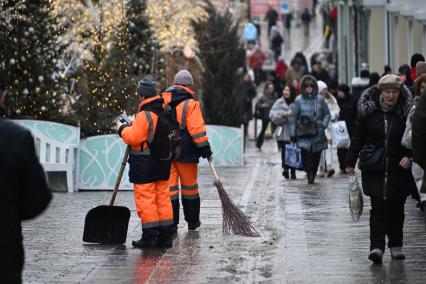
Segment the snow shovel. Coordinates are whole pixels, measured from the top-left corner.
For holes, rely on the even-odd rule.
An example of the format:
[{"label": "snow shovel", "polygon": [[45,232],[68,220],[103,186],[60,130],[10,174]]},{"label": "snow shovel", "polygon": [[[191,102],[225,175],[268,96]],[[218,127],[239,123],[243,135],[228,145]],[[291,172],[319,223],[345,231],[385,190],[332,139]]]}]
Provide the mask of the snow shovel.
[{"label": "snow shovel", "polygon": [[228,195],[225,190],[220,180],[211,160],[209,158],[208,162],[214,177],[214,184],[218,191],[222,207],[223,223],[223,232],[227,233],[227,234],[231,232],[235,234],[250,237],[259,237],[260,235],[256,228],[251,224],[249,220]]},{"label": "snow shovel", "polygon": [[127,146],[118,175],[109,205],[101,205],[91,209],[86,216],[83,237],[83,242],[105,244],[123,244],[126,242],[129,219],[130,219],[130,211],[127,207],[119,206],[113,206],[119,186],[130,151],[130,146]]}]

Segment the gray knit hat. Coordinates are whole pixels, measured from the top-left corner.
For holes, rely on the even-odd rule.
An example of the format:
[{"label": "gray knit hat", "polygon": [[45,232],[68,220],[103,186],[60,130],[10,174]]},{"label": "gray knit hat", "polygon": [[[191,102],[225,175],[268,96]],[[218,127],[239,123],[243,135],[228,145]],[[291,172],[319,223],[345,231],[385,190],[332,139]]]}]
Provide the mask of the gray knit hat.
[{"label": "gray knit hat", "polygon": [[403,83],[402,79],[398,76],[393,74],[389,74],[384,76],[379,80],[378,85],[379,89],[382,91],[389,89],[397,89],[399,90]]},{"label": "gray knit hat", "polygon": [[418,76],[424,73],[426,73],[426,62],[422,61],[418,61],[420,62],[417,62],[416,67],[416,76]]},{"label": "gray knit hat", "polygon": [[193,78],[190,72],[184,69],[185,70],[180,70],[175,76],[174,80],[174,84],[182,85],[184,86],[188,86],[193,85]]},{"label": "gray knit hat", "polygon": [[156,81],[150,76],[145,76],[138,84],[137,91],[138,95],[142,97],[152,97],[156,95]]}]

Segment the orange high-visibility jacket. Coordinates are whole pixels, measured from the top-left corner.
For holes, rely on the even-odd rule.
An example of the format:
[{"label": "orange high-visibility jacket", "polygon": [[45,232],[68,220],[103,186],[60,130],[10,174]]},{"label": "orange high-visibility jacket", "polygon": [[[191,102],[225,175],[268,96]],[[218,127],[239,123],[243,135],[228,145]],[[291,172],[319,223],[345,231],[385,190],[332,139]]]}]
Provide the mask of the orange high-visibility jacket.
[{"label": "orange high-visibility jacket", "polygon": [[179,85],[174,85],[163,92],[162,96],[166,104],[173,106],[176,106],[176,117],[181,129],[183,130],[181,141],[181,153],[175,161],[184,162],[190,162],[197,163],[200,156],[200,148],[205,147],[210,147],[206,133],[205,123],[203,118],[199,101],[195,97],[195,92],[186,87]]},{"label": "orange high-visibility jacket", "polygon": [[158,116],[152,111],[143,111],[145,107],[149,106],[158,108],[160,111],[163,107],[164,100],[159,96],[156,96],[145,99],[140,105],[141,111],[137,113],[136,117],[131,126],[126,125],[122,125],[119,130],[119,134],[124,142],[125,143],[131,146],[131,150],[128,161],[130,165],[130,169],[129,174],[130,182],[139,184],[143,183],[147,183],[160,180],[168,180],[170,172],[170,161],[160,161],[153,158],[150,152],[148,145],[153,139],[158,120]]}]

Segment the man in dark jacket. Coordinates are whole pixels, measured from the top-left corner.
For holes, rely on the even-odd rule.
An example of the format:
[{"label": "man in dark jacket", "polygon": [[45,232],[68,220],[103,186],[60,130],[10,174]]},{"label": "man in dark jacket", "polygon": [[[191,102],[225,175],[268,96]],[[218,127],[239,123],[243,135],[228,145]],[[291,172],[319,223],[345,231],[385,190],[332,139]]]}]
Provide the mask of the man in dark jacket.
[{"label": "man in dark jacket", "polygon": [[[21,275],[24,262],[23,239],[22,234],[21,221],[33,218],[42,212],[47,206],[51,199],[51,194],[47,184],[44,171],[38,160],[36,155],[33,137],[29,131],[9,121],[0,119],[0,179],[1,183],[0,188],[1,195],[0,202],[0,224],[2,231],[0,238],[0,278],[3,283],[21,283]],[[4,77],[0,73],[0,108],[2,108],[6,94]]]}]

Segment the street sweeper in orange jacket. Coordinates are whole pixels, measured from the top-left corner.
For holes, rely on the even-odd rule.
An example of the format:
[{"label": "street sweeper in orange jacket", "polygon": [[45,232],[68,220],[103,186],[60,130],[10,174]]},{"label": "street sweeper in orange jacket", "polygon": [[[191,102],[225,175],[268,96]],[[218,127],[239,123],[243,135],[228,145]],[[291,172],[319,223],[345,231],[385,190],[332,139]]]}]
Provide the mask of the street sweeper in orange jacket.
[{"label": "street sweeper in orange jacket", "polygon": [[174,85],[167,89],[162,95],[166,103],[175,110],[175,114],[181,130],[181,137],[180,144],[181,150],[179,156],[172,161],[169,181],[170,197],[172,201],[175,231],[179,222],[179,182],[180,180],[182,202],[185,220],[187,221],[189,230],[194,230],[201,225],[200,218],[200,201],[197,177],[198,173],[198,163],[200,157],[211,159],[212,154],[206,133],[206,129],[199,102],[195,96],[195,92],[192,90],[193,84],[193,79],[191,74],[186,70],[181,70],[175,76],[174,81]]},{"label": "street sweeper in orange jacket", "polygon": [[134,195],[137,212],[142,221],[142,239],[132,242],[133,246],[141,248],[157,246],[168,247],[172,246],[171,234],[173,233],[173,212],[169,194],[169,189],[168,182],[170,174],[170,161],[161,161],[154,158],[148,146],[153,140],[158,120],[158,114],[164,110],[164,102],[162,98],[156,94],[156,83],[151,76],[146,76],[139,83],[137,91],[141,98],[140,109],[131,125],[123,124],[119,129],[119,134],[125,143],[131,146],[131,149],[128,161],[130,165],[130,169],[129,174],[130,182],[134,183]]}]

